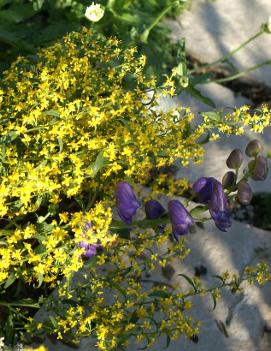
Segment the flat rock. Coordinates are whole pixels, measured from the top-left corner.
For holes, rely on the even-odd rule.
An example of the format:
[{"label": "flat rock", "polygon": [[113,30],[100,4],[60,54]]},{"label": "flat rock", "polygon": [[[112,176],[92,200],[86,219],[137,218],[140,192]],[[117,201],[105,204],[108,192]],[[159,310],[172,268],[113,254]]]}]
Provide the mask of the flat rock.
[{"label": "flat rock", "polygon": [[[203,63],[210,63],[220,58],[239,46],[243,42],[256,33],[259,29],[262,23],[267,22],[268,18],[271,14],[271,4],[270,0],[221,0],[209,1],[199,0],[192,2],[191,10],[184,13],[179,17],[177,21],[171,24],[173,31],[173,38],[178,39],[185,36],[187,51],[194,57]],[[236,66],[238,70],[244,70],[249,68],[271,58],[271,34],[264,34],[238,52],[230,61]],[[257,70],[250,73],[249,76],[268,85],[271,85],[271,73],[270,66],[266,65]]]}]

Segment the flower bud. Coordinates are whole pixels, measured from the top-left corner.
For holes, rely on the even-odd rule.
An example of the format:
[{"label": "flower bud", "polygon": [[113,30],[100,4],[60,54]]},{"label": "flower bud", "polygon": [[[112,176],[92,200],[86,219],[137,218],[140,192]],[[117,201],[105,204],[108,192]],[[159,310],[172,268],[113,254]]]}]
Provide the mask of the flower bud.
[{"label": "flower bud", "polygon": [[232,171],[228,171],[228,173],[227,171],[223,177],[222,182],[223,188],[228,189],[232,187],[234,184],[235,186],[235,173]]},{"label": "flower bud", "polygon": [[147,201],[145,205],[145,209],[146,215],[148,219],[156,219],[160,217],[166,210],[165,209],[158,201],[154,200],[149,200],[151,201]]},{"label": "flower bud", "polygon": [[234,149],[227,158],[226,163],[228,167],[228,168],[233,169],[238,169],[241,165],[243,161],[243,157],[242,153],[240,149]]},{"label": "flower bud", "polygon": [[227,230],[231,225],[231,218],[230,220],[231,215],[227,199],[226,197],[221,183],[216,180],[215,181],[213,186],[213,190],[211,199],[209,205],[209,211],[214,221],[216,226],[222,231],[227,231]]},{"label": "flower bud", "polygon": [[261,181],[265,180],[268,174],[268,169],[267,158],[266,158],[262,156],[258,156],[255,163],[255,166],[252,172],[252,179],[256,181]]},{"label": "flower bud", "polygon": [[256,139],[249,142],[246,147],[245,152],[248,157],[251,157],[258,156],[256,155],[263,151],[263,147],[259,140]]},{"label": "flower bud", "polygon": [[173,234],[176,239],[181,235],[187,234],[191,225],[193,224],[193,220],[190,214],[189,213],[181,203],[177,200],[170,200],[168,204],[168,209],[169,215],[172,225],[172,232]]},{"label": "flower bud", "polygon": [[132,223],[132,218],[140,206],[138,201],[129,183],[125,182],[119,182],[116,187],[115,194],[118,214],[122,221],[128,224]]},{"label": "flower bud", "polygon": [[237,199],[239,202],[240,203],[244,205],[248,205],[252,199],[253,195],[252,190],[250,186],[247,182],[243,181],[241,181],[238,186]]}]

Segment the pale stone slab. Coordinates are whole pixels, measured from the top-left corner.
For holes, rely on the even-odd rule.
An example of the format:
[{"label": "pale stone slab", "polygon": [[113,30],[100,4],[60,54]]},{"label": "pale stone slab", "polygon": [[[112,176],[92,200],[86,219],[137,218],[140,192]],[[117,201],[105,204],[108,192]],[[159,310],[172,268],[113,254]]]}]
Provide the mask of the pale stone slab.
[{"label": "pale stone slab", "polygon": [[[178,21],[171,23],[173,30],[173,38],[178,39],[185,36],[187,51],[203,63],[210,63],[218,59],[228,53],[257,32],[263,22],[267,22],[268,18],[271,14],[271,0],[217,0],[213,1],[203,0],[192,1],[192,6],[191,10],[184,13],[179,17]],[[235,55],[231,62],[240,70],[247,69],[264,61],[271,59],[271,34],[264,34]],[[271,85],[271,70],[269,65],[261,68],[249,74],[249,76],[261,82]]]}]

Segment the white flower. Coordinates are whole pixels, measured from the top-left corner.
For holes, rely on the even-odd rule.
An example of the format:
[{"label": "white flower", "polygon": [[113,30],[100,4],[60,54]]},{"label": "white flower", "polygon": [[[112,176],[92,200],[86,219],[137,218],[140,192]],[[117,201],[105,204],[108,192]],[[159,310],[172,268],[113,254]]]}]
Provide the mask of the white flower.
[{"label": "white flower", "polygon": [[5,347],[4,341],[4,337],[0,337],[0,351],[3,350],[4,345]]},{"label": "white flower", "polygon": [[267,28],[270,33],[271,33],[271,15],[268,19],[267,24]]},{"label": "white flower", "polygon": [[98,22],[103,16],[104,15],[104,11],[100,4],[94,4],[94,2],[92,2],[92,4],[86,8],[85,15],[85,17],[89,20],[94,22]]}]

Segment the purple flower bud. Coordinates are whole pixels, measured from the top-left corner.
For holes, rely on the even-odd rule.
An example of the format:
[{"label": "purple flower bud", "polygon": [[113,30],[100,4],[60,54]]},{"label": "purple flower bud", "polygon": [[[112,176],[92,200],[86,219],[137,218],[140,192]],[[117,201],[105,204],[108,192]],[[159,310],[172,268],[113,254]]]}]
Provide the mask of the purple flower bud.
[{"label": "purple flower bud", "polygon": [[214,182],[216,181],[215,178],[211,177],[201,177],[193,184],[192,188],[197,195],[198,196],[198,200],[203,203],[208,203],[208,201],[210,201],[212,195]]},{"label": "purple flower bud", "polygon": [[145,209],[146,215],[148,219],[156,219],[160,217],[166,210],[165,209],[158,201],[154,200],[150,200],[145,203]]},{"label": "purple flower bud", "polygon": [[256,139],[249,142],[246,147],[245,152],[248,157],[251,157],[258,156],[256,155],[263,151],[263,147],[259,140]]},{"label": "purple flower bud", "polygon": [[248,205],[252,199],[253,195],[252,190],[250,186],[247,182],[243,181],[241,181],[238,186],[237,199],[239,202],[240,203],[244,205]]},{"label": "purple flower bud", "polygon": [[140,205],[129,183],[125,182],[119,182],[116,187],[115,194],[118,214],[122,221],[128,224],[132,223],[132,218],[136,212],[136,211],[140,206]]},{"label": "purple flower bud", "polygon": [[228,171],[228,173],[227,171],[223,177],[222,182],[222,184],[225,189],[229,189],[230,188],[234,185],[235,185],[235,173],[232,171]]},{"label": "purple flower bud", "polygon": [[262,156],[258,156],[256,159],[255,165],[253,170],[252,173],[252,179],[256,181],[261,181],[265,180],[268,174],[268,169],[267,158],[266,158]]},{"label": "purple flower bud", "polygon": [[211,216],[213,219],[217,227],[222,231],[226,231],[227,228],[231,226],[230,215],[230,211],[229,209],[227,200],[223,190],[222,184],[216,180],[215,181],[213,187],[213,191],[209,205],[209,209]]},{"label": "purple flower bud", "polygon": [[227,158],[226,163],[228,167],[228,168],[233,169],[238,169],[241,165],[243,161],[243,155],[240,149],[234,149]]},{"label": "purple flower bud", "polygon": [[177,200],[170,200],[168,204],[168,209],[169,215],[172,225],[172,232],[174,236],[176,239],[181,235],[187,234],[191,225],[193,224],[193,220],[190,214],[189,213],[181,203]]}]

